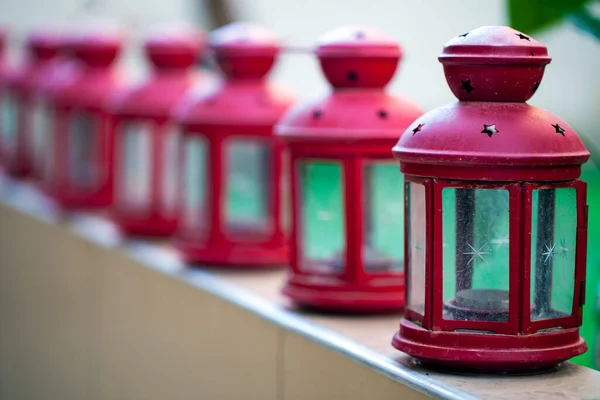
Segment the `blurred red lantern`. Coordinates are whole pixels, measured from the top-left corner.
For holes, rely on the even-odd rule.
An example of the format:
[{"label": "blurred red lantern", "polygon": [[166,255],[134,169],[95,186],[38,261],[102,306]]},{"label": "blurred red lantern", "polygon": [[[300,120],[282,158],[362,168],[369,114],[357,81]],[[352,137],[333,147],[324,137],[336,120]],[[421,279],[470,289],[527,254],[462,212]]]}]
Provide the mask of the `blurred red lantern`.
[{"label": "blurred red lantern", "polygon": [[109,117],[103,107],[108,97],[122,86],[113,65],[120,51],[121,43],[119,35],[109,30],[91,30],[79,33],[72,39],[70,46],[74,56],[78,63],[76,78],[66,84],[62,84],[53,91],[51,100],[54,104],[54,131],[50,160],[46,168],[50,168],[50,181],[51,193],[60,206],[67,209],[110,206],[113,198],[114,162],[114,130],[109,129]]},{"label": "blurred red lantern", "polygon": [[459,101],[426,113],[408,128],[393,150],[405,175],[407,207],[406,227],[407,293],[405,314],[393,342],[395,347],[427,363],[488,371],[532,370],[550,367],[586,351],[586,344],[579,335],[585,292],[585,272],[587,237],[586,185],[579,178],[582,164],[590,157],[588,152],[572,128],[555,115],[525,103],[539,87],[546,66],[550,61],[546,47],[534,39],[507,27],[481,27],[450,40],[440,57],[448,84]]},{"label": "blurred red lantern", "polygon": [[142,84],[119,93],[109,101],[108,108],[115,117],[113,128],[117,129],[117,154],[116,191],[114,211],[114,218],[124,232],[131,235],[170,236],[176,228],[178,209],[176,201],[179,135],[170,120],[170,112],[176,103],[198,79],[192,68],[204,44],[204,37],[200,33],[188,31],[161,30],[154,33],[145,43],[145,51],[153,70],[152,75]]},{"label": "blurred red lantern", "polygon": [[3,145],[5,126],[9,132],[12,121],[10,113],[11,107],[10,98],[6,99],[7,86],[10,75],[11,69],[9,65],[6,47],[7,41],[7,32],[2,28],[0,28],[0,165],[4,165],[3,159],[4,155]]},{"label": "blurred red lantern", "polygon": [[34,92],[37,83],[46,79],[58,54],[61,39],[57,32],[40,30],[32,33],[27,39],[26,48],[27,53],[25,61],[13,71],[8,79],[4,100],[2,142],[3,156],[3,163],[8,173],[17,178],[29,177],[33,169],[33,159],[35,116],[36,106]]},{"label": "blurred red lantern", "polygon": [[72,48],[74,37],[67,34],[63,34],[60,41],[58,55],[48,67],[49,71],[44,76],[37,79],[33,91],[34,104],[33,113],[33,151],[32,174],[38,188],[50,195],[56,191],[54,183],[53,169],[55,152],[54,147],[57,123],[66,117],[56,117],[65,113],[57,108],[53,100],[54,96],[77,79],[80,70],[79,64],[73,56]]},{"label": "blurred red lantern", "polygon": [[290,154],[292,169],[293,224],[291,274],[283,292],[298,304],[321,309],[357,312],[375,312],[397,310],[403,308],[404,286],[402,251],[403,182],[390,150],[397,138],[422,111],[410,101],[387,94],[384,88],[393,77],[402,54],[399,46],[392,38],[371,27],[348,26],[331,32],[322,39],[316,51],[324,74],[334,89],[332,93],[315,101],[306,102],[292,109],[277,125],[277,133],[285,142]]},{"label": "blurred red lantern", "polygon": [[177,237],[177,246],[187,261],[227,266],[252,267],[282,265],[288,261],[288,245],[284,229],[282,187],[282,146],[274,139],[272,127],[292,101],[292,97],[286,92],[268,83],[265,78],[275,62],[279,47],[271,32],[259,26],[247,23],[235,23],[219,29],[212,34],[210,44],[224,78],[214,92],[189,98],[177,107],[176,117],[183,134],[183,161],[181,168],[183,207]]}]

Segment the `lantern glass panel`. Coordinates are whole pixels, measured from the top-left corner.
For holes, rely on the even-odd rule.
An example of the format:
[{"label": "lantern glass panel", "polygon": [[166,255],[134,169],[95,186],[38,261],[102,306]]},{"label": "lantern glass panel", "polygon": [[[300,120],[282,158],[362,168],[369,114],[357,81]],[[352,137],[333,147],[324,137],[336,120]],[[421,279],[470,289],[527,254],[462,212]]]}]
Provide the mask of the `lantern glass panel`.
[{"label": "lantern glass panel", "polygon": [[316,160],[312,161],[301,162],[298,169],[300,188],[300,222],[301,242],[300,247],[303,252],[303,267],[308,270],[330,273],[341,273],[345,266],[345,210],[343,198],[344,185],[343,165],[341,162]]},{"label": "lantern glass panel", "polygon": [[18,108],[16,94],[6,90],[2,100],[2,142],[4,149],[8,152],[14,151],[16,143],[17,106]]},{"label": "lantern glass panel", "polygon": [[[425,304],[426,257],[427,247],[426,218],[426,193],[425,186],[421,184],[413,182],[407,182],[405,185],[405,199],[406,215],[408,220],[407,229],[407,256],[408,264],[406,284],[406,306],[410,309],[424,316]],[[398,237],[397,232],[394,236]]]},{"label": "lantern glass panel", "polygon": [[448,320],[472,320],[504,322],[508,321],[509,303],[509,191],[502,189],[444,188],[442,192],[443,254],[443,296],[445,304],[444,318]]},{"label": "lantern glass panel", "polygon": [[50,147],[49,146],[48,139],[50,127],[50,111],[48,106],[43,100],[37,100],[33,106],[33,125],[32,130],[33,134],[32,143],[32,147],[36,169],[43,172],[45,165],[46,152],[48,152]]},{"label": "lantern glass panel", "polygon": [[403,191],[403,175],[398,173],[398,167],[396,163],[382,162],[372,162],[366,164],[363,169],[363,216],[364,236],[363,263],[365,272],[379,272],[398,271],[402,269],[402,263],[404,248],[403,228],[404,224]]},{"label": "lantern glass panel", "polygon": [[163,193],[163,204],[164,210],[167,214],[171,214],[175,213],[177,208],[178,194],[177,189],[179,176],[178,172],[179,164],[180,133],[173,125],[169,125],[164,128],[163,165],[162,183]]},{"label": "lantern glass panel", "polygon": [[191,228],[206,228],[207,202],[208,167],[207,163],[208,151],[208,145],[206,139],[200,136],[194,136],[187,138],[185,145],[185,167],[184,188],[185,194],[184,223]]},{"label": "lantern glass panel", "polygon": [[122,139],[122,143],[121,164],[122,168],[121,175],[121,182],[122,186],[120,192],[124,197],[122,200],[126,205],[140,209],[147,208],[151,201],[151,181],[152,167],[151,162],[152,140],[152,127],[149,123],[135,122],[125,124]]},{"label": "lantern glass panel", "polygon": [[68,130],[69,136],[70,153],[69,162],[69,180],[71,185],[78,188],[87,189],[92,189],[96,187],[98,178],[98,167],[97,152],[99,143],[99,131],[94,119],[91,116],[84,113],[76,113],[70,119],[70,125]]},{"label": "lantern glass panel", "polygon": [[288,150],[284,150],[282,155],[281,178],[281,184],[280,189],[281,199],[280,203],[281,205],[280,212],[281,230],[286,236],[290,234],[292,229],[292,210],[291,187],[290,159]]},{"label": "lantern glass panel", "polygon": [[269,210],[271,204],[269,195],[271,191],[272,179],[272,155],[269,146],[263,142],[254,140],[234,139],[227,142],[225,159],[227,163],[226,174],[227,189],[226,198],[226,227],[231,232],[263,233],[270,230],[269,223],[270,219]]},{"label": "lantern glass panel", "polygon": [[44,182],[49,183],[52,181],[54,175],[55,165],[55,153],[56,151],[55,146],[56,124],[57,119],[55,117],[56,109],[49,104],[46,104],[46,111],[45,115],[46,121],[46,131],[44,139],[44,148],[40,163],[42,164],[41,169]]},{"label": "lantern glass panel", "polygon": [[541,189],[534,190],[532,194],[531,258],[531,304],[532,308],[531,317],[532,321],[551,319],[569,316],[572,312],[575,281],[575,252],[577,228],[577,199],[576,188]]}]

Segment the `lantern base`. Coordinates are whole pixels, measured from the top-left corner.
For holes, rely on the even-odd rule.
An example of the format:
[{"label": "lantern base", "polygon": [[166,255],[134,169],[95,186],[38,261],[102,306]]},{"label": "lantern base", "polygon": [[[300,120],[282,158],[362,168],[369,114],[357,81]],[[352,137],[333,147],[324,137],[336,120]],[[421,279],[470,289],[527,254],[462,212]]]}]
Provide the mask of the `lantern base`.
[{"label": "lantern base", "polygon": [[294,301],[297,305],[321,311],[329,311],[351,313],[386,313],[400,311],[404,306],[404,280],[403,276],[388,278],[380,278],[376,284],[367,282],[363,283],[350,283],[336,277],[314,276],[294,276],[287,283],[281,292]]},{"label": "lantern base", "polygon": [[283,245],[276,247],[263,247],[259,244],[254,245],[250,244],[229,243],[221,246],[200,247],[194,242],[178,238],[176,241],[176,247],[180,252],[185,262],[189,264],[193,267],[193,264],[202,264],[203,267],[209,266],[213,266],[221,268],[254,268],[252,269],[282,267],[288,264],[289,260],[289,249],[287,245]]},{"label": "lantern base", "polygon": [[176,231],[177,225],[177,221],[172,219],[168,220],[156,216],[144,219],[140,219],[128,218],[121,215],[114,216],[115,223],[119,226],[120,231],[126,236],[143,237],[169,237]]},{"label": "lantern base", "polygon": [[578,328],[560,329],[550,332],[539,333],[528,335],[507,335],[465,332],[429,331],[403,318],[400,324],[400,330],[393,338],[392,345],[397,349],[419,360],[424,364],[439,367],[449,367],[466,371],[505,373],[520,372],[532,372],[551,368],[566,360],[583,353],[588,349],[585,341],[580,337]]}]

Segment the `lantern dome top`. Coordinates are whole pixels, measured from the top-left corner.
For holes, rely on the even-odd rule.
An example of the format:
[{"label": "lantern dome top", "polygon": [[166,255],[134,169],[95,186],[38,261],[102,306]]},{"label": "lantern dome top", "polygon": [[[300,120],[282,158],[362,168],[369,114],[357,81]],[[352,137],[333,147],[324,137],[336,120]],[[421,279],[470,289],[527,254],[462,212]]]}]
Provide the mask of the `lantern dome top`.
[{"label": "lantern dome top", "polygon": [[334,89],[332,93],[301,103],[289,110],[276,126],[276,133],[288,142],[327,142],[345,144],[347,149],[364,146],[375,145],[381,147],[381,154],[390,157],[390,148],[412,121],[422,114],[422,110],[411,101],[397,96],[392,96],[385,92],[384,86],[392,77],[396,69],[401,52],[399,45],[380,31],[366,27],[349,26],[332,31],[324,36],[316,51],[321,63],[323,71]]},{"label": "lantern dome top", "polygon": [[383,87],[392,79],[402,54],[399,44],[391,37],[377,29],[364,26],[352,25],[339,28],[324,35],[319,42],[316,52],[324,74],[333,87]]},{"label": "lantern dome top", "polygon": [[93,27],[87,28],[83,27],[74,31],[73,37],[69,40],[71,49],[76,58],[88,66],[103,67],[110,66],[116,59],[121,49],[122,43],[122,33],[116,28],[111,26],[101,27]]},{"label": "lantern dome top", "polygon": [[26,42],[26,45],[29,52],[34,59],[42,61],[49,60],[57,56],[61,47],[64,43],[64,39],[56,30],[36,30],[28,35]]},{"label": "lantern dome top", "polygon": [[152,64],[158,69],[185,69],[191,67],[196,59],[200,57],[201,53],[205,46],[205,37],[204,33],[189,29],[174,27],[166,27],[153,30],[148,36],[144,44],[144,48],[146,55]]},{"label": "lantern dome top", "polygon": [[546,47],[541,43],[533,38],[506,26],[484,26],[456,36],[445,45],[439,60],[443,65],[446,79],[453,93],[459,100],[468,101],[526,101],[533,95],[539,86],[542,78],[545,66],[551,61]]},{"label": "lantern dome top", "polygon": [[269,72],[274,63],[280,47],[273,33],[265,27],[249,22],[235,22],[215,30],[209,35],[209,44],[215,55],[218,64],[222,72],[231,79],[261,79]]}]

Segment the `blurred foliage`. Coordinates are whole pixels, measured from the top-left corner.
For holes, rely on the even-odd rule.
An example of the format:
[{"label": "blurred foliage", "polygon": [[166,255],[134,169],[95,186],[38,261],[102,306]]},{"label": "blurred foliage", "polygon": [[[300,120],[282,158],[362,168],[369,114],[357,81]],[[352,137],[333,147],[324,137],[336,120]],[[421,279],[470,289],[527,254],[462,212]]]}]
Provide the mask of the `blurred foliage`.
[{"label": "blurred foliage", "polygon": [[508,16],[510,25],[514,28],[525,33],[531,34],[549,27],[564,20],[569,20],[576,26],[583,31],[588,33],[600,40],[600,19],[592,13],[589,6],[593,3],[599,3],[599,0],[508,0]]}]

